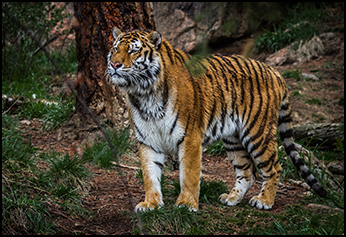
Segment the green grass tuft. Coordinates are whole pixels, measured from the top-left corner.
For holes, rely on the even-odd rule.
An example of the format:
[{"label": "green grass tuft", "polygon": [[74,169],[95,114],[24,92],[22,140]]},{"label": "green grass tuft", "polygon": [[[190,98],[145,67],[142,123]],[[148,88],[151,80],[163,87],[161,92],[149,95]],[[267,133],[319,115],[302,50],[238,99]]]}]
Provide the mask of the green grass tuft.
[{"label": "green grass tuft", "polygon": [[[107,142],[103,140],[99,142],[97,142],[90,147],[84,148],[82,159],[86,161],[95,163],[98,167],[103,168],[109,168],[114,167],[114,157],[112,152]],[[114,131],[109,127],[106,127],[106,131],[112,142],[117,152],[117,155],[120,156],[124,154],[129,150],[131,145],[130,136],[130,132],[129,127],[122,130]]]}]

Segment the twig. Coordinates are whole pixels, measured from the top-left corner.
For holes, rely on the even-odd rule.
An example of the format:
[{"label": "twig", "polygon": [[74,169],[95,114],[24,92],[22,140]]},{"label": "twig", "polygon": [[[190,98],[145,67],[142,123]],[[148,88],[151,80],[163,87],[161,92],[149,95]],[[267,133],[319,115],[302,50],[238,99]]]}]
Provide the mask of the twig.
[{"label": "twig", "polygon": [[112,164],[125,168],[133,169],[137,170],[141,168],[138,167],[124,165],[119,163],[119,164],[115,162],[111,162]]},{"label": "twig", "polygon": [[14,103],[12,103],[10,107],[5,111],[1,114],[3,115],[9,111],[16,103],[19,99],[20,98],[21,98],[24,93],[29,89],[27,87],[24,92],[16,99]]},{"label": "twig", "polygon": [[57,61],[59,61],[60,56],[65,43],[67,38],[71,32],[72,30],[72,29],[71,27],[68,33],[67,33],[64,39],[61,47],[57,58]]},{"label": "twig", "polygon": [[32,56],[33,56],[39,52],[40,50],[44,48],[51,43],[60,37],[60,34],[53,36],[51,39],[47,40],[44,41],[46,42],[43,42],[41,46],[40,46],[33,52]]}]

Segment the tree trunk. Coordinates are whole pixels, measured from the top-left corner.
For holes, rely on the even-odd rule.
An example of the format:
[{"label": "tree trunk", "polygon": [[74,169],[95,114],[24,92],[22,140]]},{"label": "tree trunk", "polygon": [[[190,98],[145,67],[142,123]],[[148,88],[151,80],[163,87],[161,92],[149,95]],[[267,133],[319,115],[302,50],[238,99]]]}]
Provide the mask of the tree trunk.
[{"label": "tree trunk", "polygon": [[330,123],[309,123],[305,124],[296,126],[293,127],[294,133],[294,137],[295,141],[298,141],[303,139],[304,138],[315,138],[317,139],[312,139],[308,145],[310,146],[314,146],[318,144],[322,144],[322,147],[332,147],[334,143],[338,142],[338,139],[343,139],[344,137],[344,130],[342,126],[342,124]]},{"label": "tree trunk", "polygon": [[[112,34],[112,30],[115,26],[124,31],[136,29],[145,30],[143,29],[155,30],[151,5],[143,2],[138,3],[130,2],[126,2],[122,3],[116,2],[107,3],[103,2],[74,2],[74,14],[73,25],[76,35],[76,46],[78,62],[78,74],[74,86],[78,93],[96,115],[103,121],[107,120],[119,127],[127,123],[126,109],[121,92],[116,88],[112,88],[105,80],[104,74],[107,62],[107,55],[114,40]],[[97,129],[90,116],[78,100],[76,102],[75,111],[58,133],[58,140],[62,139],[71,141],[84,138]]]}]

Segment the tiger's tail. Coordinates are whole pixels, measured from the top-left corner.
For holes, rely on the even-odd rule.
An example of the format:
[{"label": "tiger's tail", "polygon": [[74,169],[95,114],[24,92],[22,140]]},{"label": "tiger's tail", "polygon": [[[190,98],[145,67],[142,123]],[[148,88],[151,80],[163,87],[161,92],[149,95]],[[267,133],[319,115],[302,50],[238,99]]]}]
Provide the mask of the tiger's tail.
[{"label": "tiger's tail", "polygon": [[327,193],[325,189],[321,185],[315,178],[300,157],[294,142],[293,137],[293,131],[291,121],[292,121],[291,116],[291,108],[288,91],[286,89],[286,93],[283,98],[280,107],[278,126],[278,132],[286,153],[290,159],[293,164],[307,183],[316,193],[322,197],[326,197]]}]

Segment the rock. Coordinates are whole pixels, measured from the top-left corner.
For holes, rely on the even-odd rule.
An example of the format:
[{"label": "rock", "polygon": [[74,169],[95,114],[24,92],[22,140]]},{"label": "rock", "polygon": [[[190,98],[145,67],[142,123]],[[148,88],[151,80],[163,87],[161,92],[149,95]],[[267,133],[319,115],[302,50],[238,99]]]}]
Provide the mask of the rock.
[{"label": "rock", "polygon": [[307,79],[311,79],[317,81],[319,81],[319,78],[316,76],[312,74],[303,73],[301,74],[302,78]]},{"label": "rock", "polygon": [[319,36],[321,40],[323,43],[325,49],[324,50],[324,54],[327,55],[332,55],[332,54],[340,52],[340,45],[341,47],[340,37],[337,37],[336,33],[330,32],[326,32],[328,33],[323,33],[320,35]]},{"label": "rock", "polygon": [[268,11],[271,5],[266,3],[256,3],[246,5],[242,3],[229,3],[225,2],[219,3],[195,2],[153,2],[153,9],[156,28],[163,36],[167,40],[176,48],[188,52],[196,50],[198,46],[204,43],[212,43],[217,46],[221,43],[230,42],[243,36],[250,35],[258,29],[264,20],[261,14],[253,14],[253,12],[259,13]]},{"label": "rock", "polygon": [[[265,61],[268,65],[273,66],[278,66],[290,64],[297,65],[301,63],[318,57],[324,55],[330,55],[335,53],[339,53],[338,57],[342,58],[344,54],[344,44],[337,35],[339,33],[328,32],[330,33],[323,33],[318,36],[315,36],[309,40],[305,41],[302,40],[298,42],[297,41],[292,43],[286,47],[268,56]],[[315,75],[309,74],[313,76],[309,79],[319,80]],[[299,45],[297,49],[293,49],[295,45]]]},{"label": "rock", "polygon": [[20,124],[26,125],[30,125],[32,123],[28,120],[23,120],[19,122],[21,123]]},{"label": "rock", "polygon": [[273,54],[270,55],[266,58],[265,63],[271,66],[279,66],[290,63],[293,63],[292,59],[290,62],[290,58],[289,47],[286,47],[282,49]]}]

